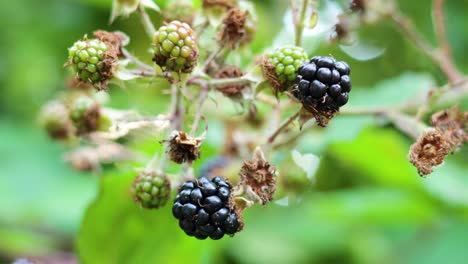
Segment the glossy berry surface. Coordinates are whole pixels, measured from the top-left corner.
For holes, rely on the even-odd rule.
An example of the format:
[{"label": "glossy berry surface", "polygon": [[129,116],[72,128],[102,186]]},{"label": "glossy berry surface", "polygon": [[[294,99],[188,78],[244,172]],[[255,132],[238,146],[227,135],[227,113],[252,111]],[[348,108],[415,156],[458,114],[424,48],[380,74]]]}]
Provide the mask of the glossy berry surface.
[{"label": "glossy berry surface", "polygon": [[226,234],[231,235],[239,231],[240,225],[239,219],[230,202],[230,193],[232,189],[231,185],[223,178],[218,176],[211,179],[203,176],[195,181],[187,181],[182,185],[178,194],[175,199],[172,210],[174,217],[178,219],[180,228],[189,236],[193,236],[199,239],[203,239],[210,238],[214,240],[220,239]]},{"label": "glossy berry surface", "polygon": [[319,102],[328,104],[337,108],[338,108],[346,104],[351,90],[350,68],[347,63],[340,61],[336,61],[334,58],[326,56],[315,56],[308,62],[301,65],[298,70],[298,75],[296,79],[296,85],[293,91],[294,96],[300,100],[304,104],[311,104]]},{"label": "glossy berry surface", "polygon": [[192,29],[188,24],[178,21],[173,21],[161,27],[160,27],[153,37],[154,55],[153,61],[167,71],[171,71],[189,73],[192,71],[197,62],[198,56],[198,49]]}]

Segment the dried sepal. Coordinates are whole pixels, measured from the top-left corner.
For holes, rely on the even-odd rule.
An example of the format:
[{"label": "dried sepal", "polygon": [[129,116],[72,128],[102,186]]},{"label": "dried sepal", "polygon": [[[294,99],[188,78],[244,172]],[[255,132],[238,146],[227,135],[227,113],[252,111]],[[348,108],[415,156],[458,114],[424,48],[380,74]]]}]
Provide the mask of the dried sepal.
[{"label": "dried sepal", "polygon": [[246,31],[245,26],[247,18],[248,11],[242,11],[237,8],[230,8],[227,13],[223,20],[223,24],[221,30],[218,35],[218,40],[222,45],[226,45],[228,48],[233,49],[237,48],[237,47],[240,42],[246,35]]},{"label": "dried sepal", "polygon": [[226,0],[203,0],[202,4],[203,8],[210,8],[215,7],[215,8],[220,7],[227,8],[225,9],[231,8],[235,6],[233,2],[234,1]]},{"label": "dried sepal", "polygon": [[468,135],[467,131],[468,123],[468,112],[461,113],[457,106],[450,109],[438,112],[432,115],[431,119],[431,123],[434,127],[426,129],[423,133],[411,147],[408,157],[411,163],[417,168],[418,172],[421,176],[425,176],[433,172],[434,167],[442,164],[446,156],[454,152],[462,145],[468,141]]},{"label": "dried sepal", "polygon": [[276,169],[266,160],[262,151],[258,146],[254,152],[252,160],[244,161],[244,164],[239,173],[241,180],[241,185],[243,185],[248,195],[253,196],[254,199],[261,201],[262,204],[265,204],[272,200],[272,196],[276,190],[277,184],[277,180]]},{"label": "dried sepal", "polygon": [[331,119],[339,112],[339,108],[330,102],[325,102],[329,99],[326,95],[323,100],[318,100],[309,98],[302,102],[303,106],[300,115],[300,119],[306,121],[309,119],[314,118],[317,125],[321,127],[326,127]]},{"label": "dried sepal", "polygon": [[262,57],[261,62],[262,72],[264,77],[271,85],[273,89],[273,92],[276,96],[285,89],[282,84],[280,80],[279,80],[275,71],[275,65],[272,63],[270,61],[266,56]]},{"label": "dried sepal", "polygon": [[97,39],[98,39],[106,43],[110,50],[112,50],[115,55],[119,57],[123,56],[122,48],[127,45],[128,45],[129,41],[129,37],[124,33],[119,31],[112,32],[108,32],[103,30],[98,30],[93,32],[93,36]]},{"label": "dried sepal", "polygon": [[176,163],[181,164],[186,162],[190,163],[199,158],[200,156],[200,149],[203,139],[201,138],[195,138],[188,135],[183,131],[175,131],[168,141],[162,141],[168,143],[168,148],[167,153],[170,159]]},{"label": "dried sepal", "polygon": [[133,154],[126,148],[119,144],[109,142],[95,146],[86,146],[75,149],[66,154],[64,158],[70,164],[72,168],[78,171],[90,171],[98,174],[101,170],[101,165],[106,164],[110,164],[121,161],[130,160],[134,158]]}]

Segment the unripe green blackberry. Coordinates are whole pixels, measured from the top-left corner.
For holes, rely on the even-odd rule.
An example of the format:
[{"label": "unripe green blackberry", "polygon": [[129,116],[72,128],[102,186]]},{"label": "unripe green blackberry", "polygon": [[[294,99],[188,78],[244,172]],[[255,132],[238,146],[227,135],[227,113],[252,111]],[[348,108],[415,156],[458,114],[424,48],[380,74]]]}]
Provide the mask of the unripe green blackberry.
[{"label": "unripe green blackberry", "polygon": [[154,53],[153,61],[167,71],[173,71],[177,72],[190,73],[193,69],[197,62],[198,54],[198,48],[191,28],[188,24],[177,21],[173,21],[161,27],[160,27],[153,37]]},{"label": "unripe green blackberry", "polygon": [[293,83],[297,76],[297,71],[302,64],[308,60],[307,54],[305,52],[301,47],[291,46],[286,46],[284,47],[275,49],[272,53],[268,54],[265,62],[264,63],[264,71],[268,78],[271,83],[282,91],[284,91],[289,85]]},{"label": "unripe green blackberry", "polygon": [[46,104],[41,110],[39,118],[40,123],[45,129],[51,138],[58,139],[62,140],[67,139],[73,134],[73,125],[69,117],[68,109],[66,107],[62,102],[53,101]]},{"label": "unripe green blackberry", "polygon": [[143,208],[150,209],[158,208],[165,205],[169,199],[171,190],[169,181],[166,175],[162,173],[158,173],[153,171],[144,171],[135,178],[132,187],[132,192],[135,202],[142,206]]},{"label": "unripe green blackberry", "polygon": [[93,84],[101,83],[107,81],[112,75],[111,71],[114,63],[116,62],[116,58],[114,54],[111,54],[109,46],[103,41],[96,39],[86,39],[86,36],[85,39],[77,41],[69,50],[69,62],[73,67],[79,80]]},{"label": "unripe green blackberry", "polygon": [[100,108],[99,104],[92,99],[85,96],[83,96],[76,99],[71,106],[70,111],[70,118],[75,126],[78,134],[81,134],[91,132],[98,130],[100,124],[101,117]]}]

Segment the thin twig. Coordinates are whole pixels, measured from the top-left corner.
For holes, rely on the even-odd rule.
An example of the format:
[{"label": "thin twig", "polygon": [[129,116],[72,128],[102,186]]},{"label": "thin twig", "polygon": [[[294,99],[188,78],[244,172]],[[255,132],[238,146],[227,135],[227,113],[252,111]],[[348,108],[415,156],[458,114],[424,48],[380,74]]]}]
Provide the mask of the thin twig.
[{"label": "thin twig", "polygon": [[135,75],[136,75],[144,77],[166,77],[162,74],[155,74],[155,72],[151,70],[139,69],[133,69],[129,70],[129,72]]},{"label": "thin twig", "polygon": [[204,72],[208,72],[207,71],[211,64],[216,58],[223,50],[225,46],[219,46],[217,50],[210,55],[205,62],[202,68],[203,73]]},{"label": "thin twig", "polygon": [[434,62],[439,63],[439,58],[436,51],[423,37],[415,28],[414,25],[410,19],[397,11],[395,11],[390,14],[391,19],[415,45],[419,47],[427,56],[431,58]]},{"label": "thin twig", "polygon": [[297,46],[301,46],[302,44],[302,38],[303,32],[305,25],[305,20],[308,3],[308,0],[302,0],[302,6],[301,8],[299,17],[297,17],[298,13],[296,9],[294,7],[294,2],[296,1],[291,1],[291,5],[293,9],[293,21],[295,25],[295,45]]},{"label": "thin twig", "polygon": [[398,11],[394,11],[390,13],[391,19],[414,44],[418,47],[436,64],[437,64],[442,71],[447,76],[448,80],[452,83],[457,81],[460,79],[460,75],[454,66],[451,62],[451,60],[446,58],[440,51],[441,50],[436,49],[426,41],[420,33],[415,28],[411,20],[407,17],[402,14]]},{"label": "thin twig", "polygon": [[201,88],[201,92],[199,96],[198,108],[194,119],[190,133],[190,135],[193,135],[193,137],[198,129],[199,124],[202,117],[202,110],[204,102],[205,102],[208,95],[209,90],[208,86],[202,86]]},{"label": "thin twig", "polygon": [[274,142],[274,141],[278,135],[294,121],[300,114],[301,110],[298,110],[296,113],[291,116],[280,125],[272,134],[268,139],[267,142],[270,143]]},{"label": "thin twig", "polygon": [[433,10],[434,26],[437,39],[440,46],[440,59],[441,67],[445,68],[447,73],[451,75],[449,78],[452,82],[461,79],[461,74],[457,69],[455,65],[451,56],[451,49],[450,44],[447,38],[446,31],[446,26],[445,22],[444,9],[443,11],[445,0],[433,0]]},{"label": "thin twig", "polygon": [[138,13],[139,13],[141,22],[149,38],[152,39],[154,34],[155,34],[156,30],[149,16],[146,11],[142,5],[139,5],[138,9]]},{"label": "thin twig", "polygon": [[395,111],[389,111],[385,113],[386,118],[390,121],[401,131],[416,140],[427,127],[425,124],[419,121],[415,118],[411,116]]},{"label": "thin twig", "polygon": [[215,79],[211,79],[206,82],[208,86],[213,87],[218,87],[234,85],[238,85],[240,86],[249,84],[253,82],[252,80],[248,79],[244,76],[240,76],[242,77],[228,78],[223,78]]},{"label": "thin twig", "polygon": [[127,50],[123,48],[122,51],[123,54],[125,58],[129,59],[130,61],[134,63],[141,68],[150,71],[154,71],[153,67],[143,62],[136,57]]},{"label": "thin twig", "polygon": [[357,108],[346,108],[339,111],[340,115],[380,115],[384,113],[389,109],[387,108],[379,107],[371,108],[367,108],[361,107],[363,108],[359,108],[355,107]]}]

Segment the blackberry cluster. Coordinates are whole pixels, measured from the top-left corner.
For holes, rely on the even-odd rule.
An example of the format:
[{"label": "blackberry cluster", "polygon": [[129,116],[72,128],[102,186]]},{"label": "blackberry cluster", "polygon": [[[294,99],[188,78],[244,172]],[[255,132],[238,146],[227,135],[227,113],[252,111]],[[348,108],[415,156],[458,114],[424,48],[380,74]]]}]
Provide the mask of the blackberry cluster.
[{"label": "blackberry cluster", "polygon": [[197,62],[198,56],[198,49],[192,29],[188,24],[178,21],[173,21],[161,27],[160,27],[153,37],[154,53],[153,61],[167,71],[173,71],[177,72],[190,73],[193,69]]},{"label": "blackberry cluster", "polygon": [[81,134],[91,132],[98,130],[100,123],[101,115],[100,108],[99,104],[92,99],[86,96],[82,96],[77,98],[71,106],[69,116],[77,130],[78,134]]},{"label": "blackberry cluster", "polygon": [[194,181],[187,181],[182,185],[174,203],[172,210],[173,214],[179,221],[179,225],[186,234],[190,236],[194,236],[199,239],[205,239],[209,237],[214,240],[221,239],[225,234],[232,235],[240,230],[241,225],[239,218],[230,202],[231,186],[225,179],[218,176],[211,180],[206,177],[202,177]]},{"label": "blackberry cluster", "polygon": [[132,186],[132,190],[133,196],[135,201],[143,207],[149,209],[158,208],[165,205],[169,198],[171,189],[170,188],[170,183],[166,175],[150,171],[144,171],[136,177],[134,181]]},{"label": "blackberry cluster", "polygon": [[105,61],[109,48],[106,43],[100,40],[96,39],[84,39],[76,42],[69,50],[69,58],[70,62],[73,66],[80,80],[92,83],[102,82],[105,78],[108,78],[110,65]]},{"label": "blackberry cluster", "polygon": [[315,56],[307,63],[305,63],[299,67],[295,86],[293,90],[294,96],[300,100],[306,108],[312,106],[319,104],[325,105],[329,107],[337,109],[347,103],[349,93],[351,89],[350,68],[347,63],[341,61],[337,61],[331,57],[327,56]]},{"label": "blackberry cluster", "polygon": [[274,71],[278,80],[282,84],[296,80],[297,75],[297,71],[302,64],[307,61],[307,55],[302,48],[293,46],[286,46],[281,48],[277,48],[273,53],[267,55],[268,61],[270,63],[274,66]]},{"label": "blackberry cluster", "polygon": [[63,103],[56,101],[52,101],[45,105],[41,110],[39,119],[40,123],[45,129],[51,138],[62,140],[68,139],[73,133],[73,125],[69,117],[69,113],[67,107]]}]

